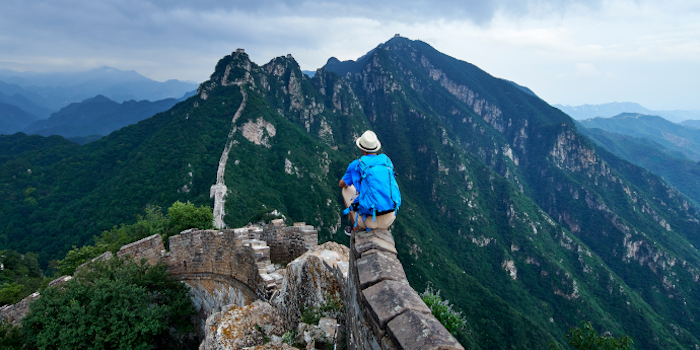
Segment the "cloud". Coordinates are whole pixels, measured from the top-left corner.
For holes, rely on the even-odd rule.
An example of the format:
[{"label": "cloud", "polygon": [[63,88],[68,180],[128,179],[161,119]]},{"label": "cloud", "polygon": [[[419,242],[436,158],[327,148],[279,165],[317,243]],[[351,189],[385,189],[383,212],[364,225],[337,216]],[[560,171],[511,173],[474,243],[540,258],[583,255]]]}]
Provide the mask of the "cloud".
[{"label": "cloud", "polygon": [[[66,70],[84,70],[106,65],[128,70],[132,69],[154,79],[163,80],[172,78],[201,81],[208,77],[218,59],[238,48],[245,48],[255,63],[264,64],[274,57],[291,53],[305,70],[319,68],[331,55],[343,60],[356,58],[397,34],[427,42],[448,55],[474,63],[490,73],[534,88],[538,94],[555,102],[568,91],[556,82],[571,79],[601,84],[604,79],[615,75],[620,81],[650,74],[648,64],[645,71],[633,71],[651,62],[656,69],[681,62],[688,72],[675,78],[697,81],[700,77],[693,69],[700,63],[700,4],[694,1],[668,0],[661,3],[650,0],[450,0],[445,1],[307,0],[258,1],[188,0],[3,0],[0,10],[0,68],[47,71]],[[685,86],[655,80],[656,85]],[[575,95],[585,99],[587,93],[580,89]],[[556,73],[567,73],[557,79]]]},{"label": "cloud", "polygon": [[583,77],[596,77],[600,76],[600,72],[595,68],[593,64],[589,63],[579,63],[575,65],[576,72],[576,76]]}]

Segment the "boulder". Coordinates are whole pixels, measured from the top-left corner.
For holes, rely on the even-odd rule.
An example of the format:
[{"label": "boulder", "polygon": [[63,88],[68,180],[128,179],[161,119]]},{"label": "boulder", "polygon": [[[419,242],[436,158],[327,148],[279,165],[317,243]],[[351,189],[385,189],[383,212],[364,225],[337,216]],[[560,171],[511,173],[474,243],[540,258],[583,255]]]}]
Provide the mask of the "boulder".
[{"label": "boulder", "polygon": [[232,305],[225,306],[222,311],[214,314],[208,318],[206,323],[207,333],[205,340],[200,345],[200,350],[227,350],[250,349],[292,349],[281,342],[284,331],[281,318],[275,309],[269,303],[258,300],[251,304],[243,307]]},{"label": "boulder", "polygon": [[296,329],[303,316],[326,317],[338,319],[344,311],[342,285],[344,281],[338,276],[343,267],[346,271],[350,253],[348,247],[332,242],[327,242],[305,253],[287,265],[285,278],[279,291],[270,302],[279,310],[286,329]]}]

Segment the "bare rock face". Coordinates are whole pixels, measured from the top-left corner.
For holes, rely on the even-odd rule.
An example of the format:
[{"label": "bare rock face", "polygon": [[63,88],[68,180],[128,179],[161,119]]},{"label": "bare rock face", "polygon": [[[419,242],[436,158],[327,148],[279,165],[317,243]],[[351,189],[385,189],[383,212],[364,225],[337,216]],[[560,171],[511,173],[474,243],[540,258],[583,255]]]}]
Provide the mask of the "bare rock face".
[{"label": "bare rock face", "polygon": [[344,285],[343,275],[347,276],[347,272],[349,257],[349,249],[345,246],[332,242],[327,242],[307,252],[287,265],[286,274],[281,290],[273,296],[271,302],[279,311],[286,329],[295,329],[301,320],[303,314],[339,318],[344,309],[342,289]]},{"label": "bare rock face", "polygon": [[241,307],[233,305],[228,305],[221,311],[209,317],[206,324],[207,332],[206,339],[200,344],[200,350],[223,350],[252,349],[293,349],[282,343],[282,336],[284,332],[281,319],[277,311],[268,303],[259,300],[249,305]]}]

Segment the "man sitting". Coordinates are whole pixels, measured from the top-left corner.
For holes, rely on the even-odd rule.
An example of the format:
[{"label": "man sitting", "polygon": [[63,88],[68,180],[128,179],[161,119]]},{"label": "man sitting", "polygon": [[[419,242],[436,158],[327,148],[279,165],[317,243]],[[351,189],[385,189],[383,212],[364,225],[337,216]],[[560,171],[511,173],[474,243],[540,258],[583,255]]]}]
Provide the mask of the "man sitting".
[{"label": "man sitting", "polygon": [[345,228],[346,235],[350,236],[353,229],[386,229],[394,222],[398,208],[401,203],[401,196],[396,182],[393,164],[385,154],[378,155],[377,151],[382,147],[374,131],[367,131],[355,141],[363,156],[350,163],[343,177],[339,182],[346,207],[344,214],[348,214],[353,225]]}]

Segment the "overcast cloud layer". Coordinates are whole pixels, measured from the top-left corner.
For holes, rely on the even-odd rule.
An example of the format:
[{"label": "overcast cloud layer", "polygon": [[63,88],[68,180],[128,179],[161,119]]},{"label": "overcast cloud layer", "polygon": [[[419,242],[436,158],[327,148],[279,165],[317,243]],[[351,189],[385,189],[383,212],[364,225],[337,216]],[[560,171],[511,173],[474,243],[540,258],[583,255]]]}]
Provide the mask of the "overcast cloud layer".
[{"label": "overcast cloud layer", "polygon": [[344,60],[357,58],[395,34],[427,42],[446,54],[475,64],[493,75],[515,81],[532,89],[548,102],[571,105],[632,101],[654,110],[700,109],[698,82],[700,78],[700,3],[691,0],[647,1],[509,0],[415,1],[294,1],[140,0],[3,0],[0,4],[0,69],[48,71],[83,70],[106,66],[135,71],[157,80],[178,79],[200,82],[207,79],[218,59],[241,47],[260,65],[275,57],[291,53],[305,70],[316,70],[331,56]]}]

